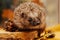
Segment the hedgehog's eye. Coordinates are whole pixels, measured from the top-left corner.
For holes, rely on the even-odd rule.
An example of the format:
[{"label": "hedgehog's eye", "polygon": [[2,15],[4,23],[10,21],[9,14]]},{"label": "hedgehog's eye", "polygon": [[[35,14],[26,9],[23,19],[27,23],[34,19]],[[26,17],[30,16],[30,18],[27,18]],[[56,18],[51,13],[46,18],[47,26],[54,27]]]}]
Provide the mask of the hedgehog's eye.
[{"label": "hedgehog's eye", "polygon": [[25,15],[23,12],[21,15],[22,18],[26,16]]},{"label": "hedgehog's eye", "polygon": [[26,18],[26,14],[24,13],[22,13],[21,16],[22,18]]}]

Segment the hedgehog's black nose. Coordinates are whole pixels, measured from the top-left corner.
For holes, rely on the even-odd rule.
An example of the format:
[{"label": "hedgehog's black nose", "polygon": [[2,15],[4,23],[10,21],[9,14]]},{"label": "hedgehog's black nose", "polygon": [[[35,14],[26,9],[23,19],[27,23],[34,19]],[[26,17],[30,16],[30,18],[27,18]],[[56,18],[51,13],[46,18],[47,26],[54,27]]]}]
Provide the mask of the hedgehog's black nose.
[{"label": "hedgehog's black nose", "polygon": [[36,26],[40,24],[40,20],[34,20],[31,18],[27,21],[29,21],[31,25]]},{"label": "hedgehog's black nose", "polygon": [[35,21],[31,21],[33,22],[29,22],[34,26],[36,26],[40,24],[40,22]]}]

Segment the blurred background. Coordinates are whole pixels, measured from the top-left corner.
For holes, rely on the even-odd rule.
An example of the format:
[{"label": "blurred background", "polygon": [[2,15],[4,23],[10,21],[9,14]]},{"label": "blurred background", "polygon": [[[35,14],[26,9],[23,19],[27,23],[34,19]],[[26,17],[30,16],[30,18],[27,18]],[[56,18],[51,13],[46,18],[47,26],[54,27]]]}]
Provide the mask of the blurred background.
[{"label": "blurred background", "polygon": [[20,4],[27,1],[31,1],[37,3],[43,7],[44,7],[44,4],[47,10],[47,14],[46,12],[47,16],[46,14],[46,20],[47,26],[52,26],[60,23],[60,19],[59,8],[59,0],[0,0],[0,25],[3,25],[3,22],[9,19],[11,19],[12,21],[13,17],[14,12],[13,12],[16,7]]},{"label": "blurred background", "polygon": [[59,15],[60,17],[59,10],[59,0],[46,0],[46,7],[48,11],[46,21],[48,26],[53,26],[59,24],[60,23],[59,20],[60,22],[59,18],[60,19]]}]

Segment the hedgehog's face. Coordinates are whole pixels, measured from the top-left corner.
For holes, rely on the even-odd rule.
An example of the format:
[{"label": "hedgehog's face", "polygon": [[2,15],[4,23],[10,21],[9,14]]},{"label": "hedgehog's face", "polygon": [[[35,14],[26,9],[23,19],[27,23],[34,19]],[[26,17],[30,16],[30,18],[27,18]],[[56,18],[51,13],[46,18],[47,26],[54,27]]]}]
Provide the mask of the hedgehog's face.
[{"label": "hedgehog's face", "polygon": [[35,12],[26,12],[28,13],[23,12],[18,15],[20,16],[16,16],[15,20],[15,24],[20,27],[25,27],[23,28],[28,27],[34,27],[42,25],[44,22],[43,20],[45,20],[44,17],[45,19],[44,14],[44,13],[39,12],[38,14],[35,10]]},{"label": "hedgehog's face", "polygon": [[33,12],[29,11],[31,12],[24,13],[26,12],[21,13],[20,18],[22,19],[21,23],[22,21],[22,24],[27,25],[36,26],[41,24],[41,19],[40,21],[41,17],[41,13]]}]

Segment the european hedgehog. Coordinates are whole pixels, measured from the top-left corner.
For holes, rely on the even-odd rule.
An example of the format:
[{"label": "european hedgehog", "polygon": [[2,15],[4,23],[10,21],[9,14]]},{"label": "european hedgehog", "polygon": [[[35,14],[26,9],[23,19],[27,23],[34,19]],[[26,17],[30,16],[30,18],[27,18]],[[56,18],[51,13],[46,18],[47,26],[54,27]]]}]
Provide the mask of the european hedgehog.
[{"label": "european hedgehog", "polygon": [[[14,12],[14,16],[12,22],[11,21],[6,22],[5,25],[6,30],[8,31],[15,32],[16,31],[20,31],[18,32],[22,31],[26,32],[37,31],[38,33],[38,37],[40,37],[40,35],[45,29],[46,25],[45,20],[45,16],[46,12],[45,8],[44,8],[37,4],[32,2],[26,2],[21,4],[16,8],[15,8]],[[7,27],[8,22],[9,22],[9,25]],[[12,23],[12,24],[11,25],[11,23]],[[7,29],[8,29],[9,30],[7,30]]]}]

